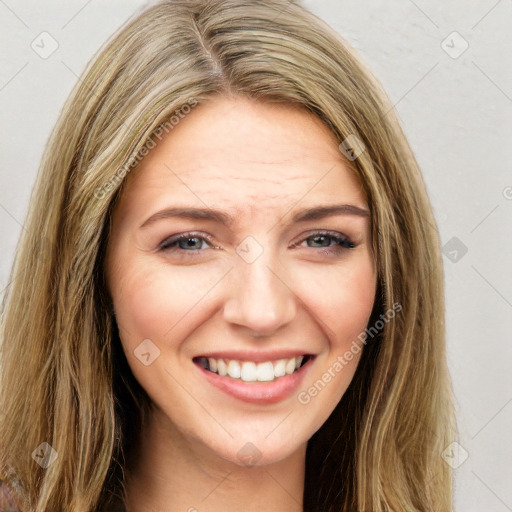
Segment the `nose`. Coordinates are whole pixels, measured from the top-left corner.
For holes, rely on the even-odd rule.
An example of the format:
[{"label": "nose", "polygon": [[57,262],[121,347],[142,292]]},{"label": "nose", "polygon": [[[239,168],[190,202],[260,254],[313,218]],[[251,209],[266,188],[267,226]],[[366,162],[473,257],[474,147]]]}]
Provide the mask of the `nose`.
[{"label": "nose", "polygon": [[296,298],[293,292],[288,272],[283,271],[283,267],[275,264],[276,259],[267,254],[271,251],[266,251],[255,261],[249,264],[241,258],[237,260],[235,272],[232,273],[228,298],[223,309],[223,317],[229,323],[245,327],[254,336],[269,336],[292,321],[296,314]]}]

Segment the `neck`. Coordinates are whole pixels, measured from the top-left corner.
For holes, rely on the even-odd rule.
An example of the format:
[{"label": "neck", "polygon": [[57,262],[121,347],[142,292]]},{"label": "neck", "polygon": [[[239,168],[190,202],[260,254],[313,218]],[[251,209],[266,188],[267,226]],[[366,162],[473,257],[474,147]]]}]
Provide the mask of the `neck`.
[{"label": "neck", "polygon": [[147,423],[143,428],[131,464],[126,473],[126,512],[221,512],[240,510],[247,512],[302,512],[302,502],[304,486],[306,445],[283,460],[263,466],[243,466],[224,459],[202,444],[183,437],[162,412],[152,409]]}]

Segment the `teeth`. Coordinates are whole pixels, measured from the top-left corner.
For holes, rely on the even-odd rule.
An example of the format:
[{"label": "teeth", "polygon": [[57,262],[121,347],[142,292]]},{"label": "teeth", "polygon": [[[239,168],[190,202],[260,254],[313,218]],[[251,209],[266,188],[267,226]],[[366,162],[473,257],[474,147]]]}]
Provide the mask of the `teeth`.
[{"label": "teeth", "polygon": [[274,366],[274,373],[276,377],[281,377],[285,375],[286,373],[286,360],[282,359],[281,358]]},{"label": "teeth", "polygon": [[240,378],[241,374],[241,370],[240,365],[237,361],[233,360],[230,360],[227,367],[227,372],[230,377],[236,379]]},{"label": "teeth", "polygon": [[217,372],[217,362],[216,360],[212,358],[208,358],[208,361],[209,367],[213,372]]},{"label": "teeth", "polygon": [[241,367],[241,379],[246,382],[253,382],[258,380],[257,364],[250,362],[244,362]]},{"label": "teeth", "polygon": [[217,371],[220,376],[226,376],[227,374],[226,364],[225,364],[224,360],[221,359],[217,361]]},{"label": "teeth", "polygon": [[234,379],[240,379],[245,382],[269,382],[281,377],[294,373],[301,365],[304,359],[304,355],[292,358],[258,363],[247,361],[228,360],[227,364],[224,359],[207,358],[203,357],[198,360],[199,364],[205,368],[222,376],[228,376]]},{"label": "teeth", "polygon": [[272,362],[265,362],[257,364],[257,380],[261,382],[266,382],[274,380],[275,377],[274,372],[274,368]]}]

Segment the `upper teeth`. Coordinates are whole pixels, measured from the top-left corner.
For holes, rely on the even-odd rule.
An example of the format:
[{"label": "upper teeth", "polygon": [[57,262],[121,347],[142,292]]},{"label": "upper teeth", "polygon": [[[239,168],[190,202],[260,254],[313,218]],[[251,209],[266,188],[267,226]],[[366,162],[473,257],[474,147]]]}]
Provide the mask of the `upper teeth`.
[{"label": "upper teeth", "polygon": [[240,379],[246,382],[252,382],[256,381],[267,382],[288,374],[292,374],[302,363],[304,356],[299,356],[293,358],[257,363],[250,361],[227,360],[221,359],[207,358],[203,357],[199,359],[199,363],[206,368],[208,367],[210,371],[217,373],[221,376],[228,376],[235,379]]}]

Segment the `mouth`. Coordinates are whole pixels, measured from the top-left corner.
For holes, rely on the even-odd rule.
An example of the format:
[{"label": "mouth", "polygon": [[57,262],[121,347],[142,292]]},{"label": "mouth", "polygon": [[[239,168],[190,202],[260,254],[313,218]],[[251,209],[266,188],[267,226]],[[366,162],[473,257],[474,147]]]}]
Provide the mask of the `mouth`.
[{"label": "mouth", "polygon": [[236,380],[246,382],[271,382],[296,372],[306,365],[313,356],[309,354],[305,354],[296,357],[286,358],[270,361],[259,362],[201,356],[193,358],[194,363],[208,371],[216,374],[222,377],[227,377]]},{"label": "mouth", "polygon": [[311,354],[294,355],[289,354],[280,354],[282,358],[265,360],[262,354],[253,354],[246,359],[231,359],[225,354],[215,354],[216,357],[205,355],[194,357],[193,361],[205,383],[210,385],[228,395],[242,401],[262,405],[272,404],[284,400],[297,390],[312,364],[316,356]]}]

